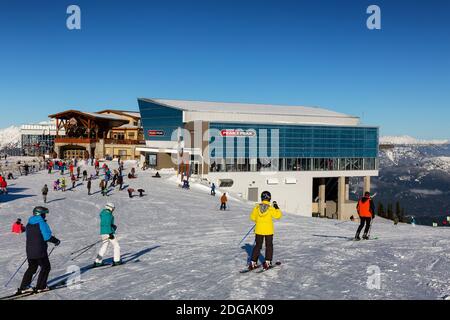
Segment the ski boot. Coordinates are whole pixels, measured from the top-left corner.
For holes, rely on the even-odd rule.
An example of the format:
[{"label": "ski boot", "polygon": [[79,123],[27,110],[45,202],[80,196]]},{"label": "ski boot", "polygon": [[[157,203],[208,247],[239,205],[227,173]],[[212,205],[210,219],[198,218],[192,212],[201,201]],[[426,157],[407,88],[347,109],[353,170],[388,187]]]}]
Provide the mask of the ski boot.
[{"label": "ski boot", "polygon": [[362,238],[365,240],[368,240],[369,238],[367,234],[364,234]]},{"label": "ski boot", "polygon": [[18,288],[17,293],[16,291],[16,295],[24,294],[29,293],[33,293],[34,291],[34,289],[30,287],[29,288],[25,288],[25,289]]},{"label": "ski boot", "polygon": [[39,289],[35,288],[34,292],[37,293],[41,293],[43,292],[50,291],[50,288],[47,286],[44,288]]},{"label": "ski boot", "polygon": [[360,241],[361,239],[358,233],[357,236],[356,234],[354,240],[356,241]]},{"label": "ski boot", "polygon": [[106,264],[103,262],[94,262],[93,267],[94,268],[103,266]]},{"label": "ski boot", "polygon": [[258,268],[257,263],[258,262],[251,261],[248,267],[248,270],[251,271]]},{"label": "ski boot", "polygon": [[272,266],[272,262],[267,260],[266,260],[263,265],[263,269],[266,270],[270,269]]},{"label": "ski boot", "polygon": [[114,266],[118,266],[123,264],[123,261],[121,260],[117,261],[118,262],[114,261],[112,265],[114,268]]}]

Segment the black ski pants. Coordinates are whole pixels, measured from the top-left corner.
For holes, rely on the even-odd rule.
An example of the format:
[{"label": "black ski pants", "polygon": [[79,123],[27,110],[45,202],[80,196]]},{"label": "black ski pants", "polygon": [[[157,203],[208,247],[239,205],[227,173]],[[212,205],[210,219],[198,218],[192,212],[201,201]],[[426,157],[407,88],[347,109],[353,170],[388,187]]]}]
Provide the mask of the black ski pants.
[{"label": "black ski pants", "polygon": [[365,224],[365,228],[364,233],[366,236],[369,230],[372,218],[368,217],[361,217],[360,219],[361,221],[359,226],[357,230],[356,236],[360,236],[359,235]]},{"label": "black ski pants", "polygon": [[264,240],[265,242],[265,260],[268,261],[272,261],[273,255],[273,235],[260,235],[256,234],[255,239],[256,244],[255,245],[252,252],[252,261],[257,262]]},{"label": "black ski pants", "polygon": [[40,270],[37,282],[36,289],[43,289],[47,287],[47,282],[48,278],[51,268],[50,262],[48,256],[42,258],[36,259],[28,259],[28,268],[25,273],[21,284],[20,289],[24,289],[28,288],[31,284],[33,276],[37,271],[38,267],[40,267]]}]

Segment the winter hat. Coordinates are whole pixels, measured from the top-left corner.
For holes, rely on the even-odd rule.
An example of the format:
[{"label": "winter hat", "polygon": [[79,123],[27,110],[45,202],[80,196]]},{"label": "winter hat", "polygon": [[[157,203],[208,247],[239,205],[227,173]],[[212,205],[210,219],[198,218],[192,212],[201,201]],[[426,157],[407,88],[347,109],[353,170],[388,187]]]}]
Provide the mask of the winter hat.
[{"label": "winter hat", "polygon": [[115,205],[112,203],[108,203],[105,205],[105,209],[106,209],[112,212],[115,210]]},{"label": "winter hat", "polygon": [[264,201],[270,201],[271,199],[271,193],[268,191],[263,191],[261,194],[261,200]]},{"label": "winter hat", "polygon": [[38,206],[33,209],[33,215],[39,216],[42,215],[48,214],[49,212],[48,208],[40,206]]},{"label": "winter hat", "polygon": [[365,197],[370,197],[370,192],[365,192],[364,196],[365,194]]}]

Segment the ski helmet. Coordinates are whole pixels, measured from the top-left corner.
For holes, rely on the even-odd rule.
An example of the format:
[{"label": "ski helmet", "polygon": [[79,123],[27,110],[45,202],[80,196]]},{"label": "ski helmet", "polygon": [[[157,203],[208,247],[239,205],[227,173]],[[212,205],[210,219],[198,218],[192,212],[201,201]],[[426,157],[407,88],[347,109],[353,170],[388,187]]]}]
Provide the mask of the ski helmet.
[{"label": "ski helmet", "polygon": [[112,203],[108,203],[105,205],[105,209],[106,209],[112,212],[115,210],[115,205]]},{"label": "ski helmet", "polygon": [[48,214],[49,212],[48,208],[40,206],[38,206],[33,209],[33,215],[39,216],[42,215]]},{"label": "ski helmet", "polygon": [[268,191],[263,191],[261,194],[261,201],[270,201],[271,199],[271,193]]}]

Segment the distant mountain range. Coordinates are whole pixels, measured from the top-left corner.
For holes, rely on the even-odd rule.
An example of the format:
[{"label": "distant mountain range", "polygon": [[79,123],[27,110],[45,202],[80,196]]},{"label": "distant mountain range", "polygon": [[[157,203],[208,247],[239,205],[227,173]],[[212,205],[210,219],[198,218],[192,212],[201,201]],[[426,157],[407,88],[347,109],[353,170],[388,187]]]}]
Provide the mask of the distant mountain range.
[{"label": "distant mountain range", "polygon": [[450,216],[450,141],[442,140],[427,141],[414,139],[410,137],[382,137],[379,142],[392,145],[380,150],[380,173],[379,177],[372,179],[373,191],[377,193],[375,202],[381,202],[385,205],[390,202],[395,206],[395,202],[399,201],[409,215],[413,215],[417,217],[428,217],[430,221],[439,220],[446,216]]}]

